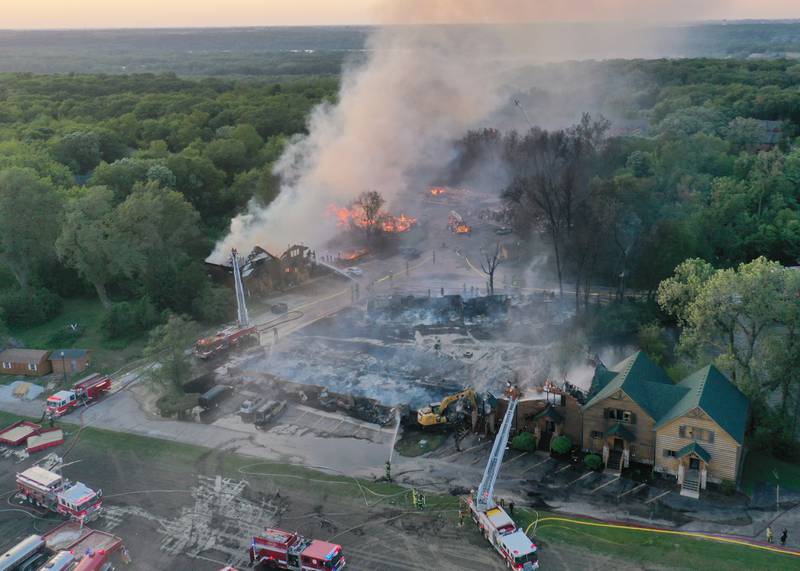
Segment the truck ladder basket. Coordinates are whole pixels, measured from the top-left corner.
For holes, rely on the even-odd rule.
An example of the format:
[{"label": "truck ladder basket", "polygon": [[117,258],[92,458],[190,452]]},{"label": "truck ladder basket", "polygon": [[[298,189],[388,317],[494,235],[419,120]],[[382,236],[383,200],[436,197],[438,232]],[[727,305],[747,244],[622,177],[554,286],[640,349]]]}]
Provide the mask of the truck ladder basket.
[{"label": "truck ladder basket", "polygon": [[231,254],[232,269],[234,277],[236,298],[237,302],[237,308],[238,326],[242,328],[250,326],[248,311],[247,311],[244,291],[239,262],[239,257],[237,251],[234,249]]},{"label": "truck ladder basket", "polygon": [[485,469],[484,474],[475,499],[476,506],[479,511],[484,511],[495,506],[493,495],[494,488],[502,463],[505,451],[508,441],[516,407],[517,407],[517,398],[511,397],[501,426],[493,445],[489,461]]}]

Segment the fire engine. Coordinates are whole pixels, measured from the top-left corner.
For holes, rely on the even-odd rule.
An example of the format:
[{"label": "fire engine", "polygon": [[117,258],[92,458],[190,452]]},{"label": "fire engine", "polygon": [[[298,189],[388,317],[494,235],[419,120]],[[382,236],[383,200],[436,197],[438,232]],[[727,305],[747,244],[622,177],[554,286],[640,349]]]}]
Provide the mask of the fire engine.
[{"label": "fire engine", "polygon": [[249,552],[251,564],[265,564],[271,568],[298,571],[337,571],[345,568],[345,559],[342,553],[341,546],[319,540],[310,540],[298,534],[275,529],[266,529],[263,533],[253,537]]},{"label": "fire engine", "polygon": [[505,561],[509,568],[516,570],[533,571],[539,568],[537,547],[506,513],[504,509],[496,504],[493,497],[493,491],[502,463],[519,397],[519,390],[509,387],[506,393],[509,400],[503,421],[497,435],[478,491],[467,498],[467,504],[472,518],[484,536]]},{"label": "fire engine", "polygon": [[17,491],[24,496],[29,502],[74,520],[86,522],[91,520],[98,516],[102,509],[102,490],[95,491],[80,482],[71,482],[60,474],[38,466],[34,466],[16,475]]},{"label": "fire engine", "polygon": [[209,337],[200,339],[195,343],[194,352],[197,357],[204,360],[219,356],[235,348],[257,344],[259,340],[259,332],[257,327],[250,324],[249,316],[246,305],[238,253],[234,248],[231,254],[232,270],[234,278],[235,291],[237,304],[237,325],[226,328]]},{"label": "fire engine", "polygon": [[69,412],[72,408],[89,402],[98,398],[103,394],[110,390],[112,383],[112,379],[108,376],[100,374],[94,374],[76,382],[73,386],[71,390],[62,390],[47,398],[46,413],[55,417],[59,417]]}]

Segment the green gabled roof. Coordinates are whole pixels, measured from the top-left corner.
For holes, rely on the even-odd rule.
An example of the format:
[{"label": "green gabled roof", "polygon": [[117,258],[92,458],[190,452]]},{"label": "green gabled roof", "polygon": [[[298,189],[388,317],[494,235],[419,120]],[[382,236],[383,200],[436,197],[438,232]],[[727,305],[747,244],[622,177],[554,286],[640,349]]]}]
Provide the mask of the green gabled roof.
[{"label": "green gabled roof", "polygon": [[[602,367],[600,374],[596,371],[592,389],[593,397],[583,406],[584,410],[611,396],[621,389],[627,396],[633,400],[652,418],[657,421],[686,390],[676,391],[677,387],[660,367],[648,358],[645,353],[639,351],[608,370]],[[608,373],[615,373],[610,379]]]},{"label": "green gabled roof", "polygon": [[591,382],[589,394],[590,398],[592,397],[605,387],[609,382],[615,378],[618,373],[607,369],[601,362],[596,368]]},{"label": "green gabled roof", "polygon": [[617,436],[629,442],[632,442],[636,440],[635,435],[626,428],[623,424],[619,422],[606,431],[606,436]]},{"label": "green gabled roof", "polygon": [[674,404],[657,422],[655,428],[657,429],[697,408],[699,408],[740,444],[743,444],[749,412],[749,401],[733,383],[712,364],[688,376],[677,385],[686,391],[683,397]]},{"label": "green gabled roof", "polygon": [[676,457],[681,458],[689,454],[693,453],[702,459],[707,463],[710,461],[711,457],[710,453],[704,449],[701,445],[696,442],[694,442],[685,446],[676,452]]}]

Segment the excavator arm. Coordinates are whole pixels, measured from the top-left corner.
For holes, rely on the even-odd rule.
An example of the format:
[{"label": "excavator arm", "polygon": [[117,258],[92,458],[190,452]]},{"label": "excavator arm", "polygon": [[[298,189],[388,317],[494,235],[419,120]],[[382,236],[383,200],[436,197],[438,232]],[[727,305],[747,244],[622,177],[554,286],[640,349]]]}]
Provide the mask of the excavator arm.
[{"label": "excavator arm", "polygon": [[464,390],[446,397],[438,404],[434,403],[418,411],[418,423],[423,427],[448,424],[446,413],[448,408],[465,397],[474,409],[478,408],[477,394],[470,388]]}]

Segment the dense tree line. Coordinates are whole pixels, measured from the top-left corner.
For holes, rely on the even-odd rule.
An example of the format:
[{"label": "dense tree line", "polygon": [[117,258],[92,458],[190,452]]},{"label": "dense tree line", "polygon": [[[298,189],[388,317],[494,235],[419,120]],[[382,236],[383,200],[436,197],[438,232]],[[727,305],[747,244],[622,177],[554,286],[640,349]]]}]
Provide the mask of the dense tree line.
[{"label": "dense tree line", "polygon": [[107,309],[106,329],[109,336],[135,335],[154,326],[164,309],[212,322],[223,319],[229,307],[224,294],[210,284],[202,264],[217,237],[226,230],[229,220],[251,200],[269,203],[278,191],[272,168],[289,136],[303,131],[308,110],[335,93],[336,81],[310,79],[287,83],[231,82],[216,80],[189,81],[172,76],[40,76],[0,75],[0,309],[9,325],[22,326],[44,321],[60,310],[59,298],[95,294]]}]

